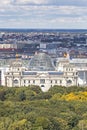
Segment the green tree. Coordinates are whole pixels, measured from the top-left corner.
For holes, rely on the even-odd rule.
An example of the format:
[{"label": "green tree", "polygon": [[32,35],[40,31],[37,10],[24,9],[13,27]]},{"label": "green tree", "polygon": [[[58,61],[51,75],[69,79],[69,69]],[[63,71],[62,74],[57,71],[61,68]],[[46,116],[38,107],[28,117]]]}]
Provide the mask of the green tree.
[{"label": "green tree", "polygon": [[24,92],[25,91],[21,91],[19,94],[19,100],[22,101],[26,100],[26,96]]},{"label": "green tree", "polygon": [[87,120],[80,120],[78,124],[79,130],[87,130]]},{"label": "green tree", "polygon": [[6,100],[5,99],[6,92],[3,90],[1,90],[0,93],[0,100],[2,101]]},{"label": "green tree", "polygon": [[51,123],[49,119],[45,117],[37,117],[36,121],[35,122],[35,127],[41,127],[41,125],[43,129],[49,130],[50,126]]},{"label": "green tree", "polygon": [[26,120],[27,119],[21,119],[23,120],[16,121],[12,124],[10,125],[8,129],[11,130],[31,130],[32,128],[32,127],[31,123]]}]

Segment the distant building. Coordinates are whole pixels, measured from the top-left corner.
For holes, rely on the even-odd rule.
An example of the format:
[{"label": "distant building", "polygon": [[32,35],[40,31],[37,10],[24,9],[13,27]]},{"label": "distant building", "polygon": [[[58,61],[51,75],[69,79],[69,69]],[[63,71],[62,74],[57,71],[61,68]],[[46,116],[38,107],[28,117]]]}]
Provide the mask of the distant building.
[{"label": "distant building", "polygon": [[46,49],[46,43],[40,43],[40,49]]},{"label": "distant building", "polygon": [[15,49],[17,48],[17,45],[16,44],[4,43],[5,44],[0,44],[0,49],[6,49],[10,48]]}]

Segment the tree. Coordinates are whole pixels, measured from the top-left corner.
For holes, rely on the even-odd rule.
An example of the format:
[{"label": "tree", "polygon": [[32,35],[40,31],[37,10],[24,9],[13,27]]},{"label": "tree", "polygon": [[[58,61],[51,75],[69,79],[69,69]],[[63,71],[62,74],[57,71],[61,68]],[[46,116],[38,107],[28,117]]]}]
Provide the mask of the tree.
[{"label": "tree", "polygon": [[21,101],[26,100],[26,96],[24,92],[25,91],[21,91],[19,94],[19,100]]},{"label": "tree", "polygon": [[36,121],[35,122],[35,127],[42,127],[44,129],[49,130],[51,122],[50,121],[47,117],[37,117]]},{"label": "tree", "polygon": [[87,130],[87,120],[80,120],[78,124],[79,130]]},{"label": "tree", "polygon": [[5,100],[5,96],[6,94],[4,90],[0,91],[0,100],[3,101]]},{"label": "tree", "polygon": [[31,130],[32,128],[31,122],[29,122],[25,119],[21,119],[23,120],[16,121],[12,124],[10,125],[8,129],[11,130]]}]

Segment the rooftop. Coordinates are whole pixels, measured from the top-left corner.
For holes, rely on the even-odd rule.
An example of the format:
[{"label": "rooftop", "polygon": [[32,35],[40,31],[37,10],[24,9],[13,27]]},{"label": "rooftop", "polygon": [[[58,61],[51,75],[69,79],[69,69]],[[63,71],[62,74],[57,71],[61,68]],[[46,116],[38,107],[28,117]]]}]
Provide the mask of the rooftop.
[{"label": "rooftop", "polygon": [[52,61],[49,55],[48,55],[44,53],[40,52],[41,53],[35,54],[35,56],[30,60],[29,64],[29,68],[33,71],[54,71],[55,69]]}]

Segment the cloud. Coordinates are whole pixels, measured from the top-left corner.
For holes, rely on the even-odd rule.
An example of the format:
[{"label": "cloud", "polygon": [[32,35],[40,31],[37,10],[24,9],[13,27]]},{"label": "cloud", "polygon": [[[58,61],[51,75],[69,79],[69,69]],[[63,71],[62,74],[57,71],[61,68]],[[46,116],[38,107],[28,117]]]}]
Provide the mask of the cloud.
[{"label": "cloud", "polygon": [[5,5],[3,6],[7,5],[7,6],[12,4],[13,5],[22,5],[20,6],[25,5],[29,5],[27,6],[32,5],[44,5],[48,6],[52,5],[53,6],[87,6],[87,0],[1,0],[0,2],[0,6],[1,6]]},{"label": "cloud", "polygon": [[10,5],[12,1],[10,0],[1,0],[0,2],[0,6],[6,6]]},{"label": "cloud", "polygon": [[12,3],[22,5],[28,5],[28,4],[32,5],[36,5],[47,4],[49,2],[46,0],[16,0]]},{"label": "cloud", "polygon": [[87,15],[87,8],[85,7],[68,6],[25,6],[27,7],[23,6],[6,6],[5,8],[1,7],[0,10],[0,15],[4,15],[2,16],[5,17],[9,15],[12,17],[17,17],[22,18],[20,17],[24,18],[22,17],[26,18],[25,17],[28,19],[34,17],[34,18],[37,17],[39,21],[39,18],[49,19],[53,18],[51,19],[56,19],[58,17],[73,17],[71,18],[78,17],[76,18],[80,17],[85,16]]},{"label": "cloud", "polygon": [[46,28],[46,27],[50,28],[55,27],[53,28],[64,27],[76,27],[81,28],[81,26],[87,28],[87,24],[86,26],[87,20],[87,6],[86,8],[87,3],[86,0],[2,0],[0,2],[0,25],[3,27],[22,27],[26,27],[26,28],[30,27],[34,28],[35,27],[40,28],[38,27]]},{"label": "cloud", "polygon": [[47,5],[50,6],[48,5],[62,6],[87,6],[87,0],[13,0],[13,4],[14,4],[18,5],[16,4],[21,5]]},{"label": "cloud", "polygon": [[[48,0],[50,4],[51,3],[52,5],[65,6],[86,6],[87,4],[87,0]],[[51,1],[51,2],[50,3],[50,1]]]}]

